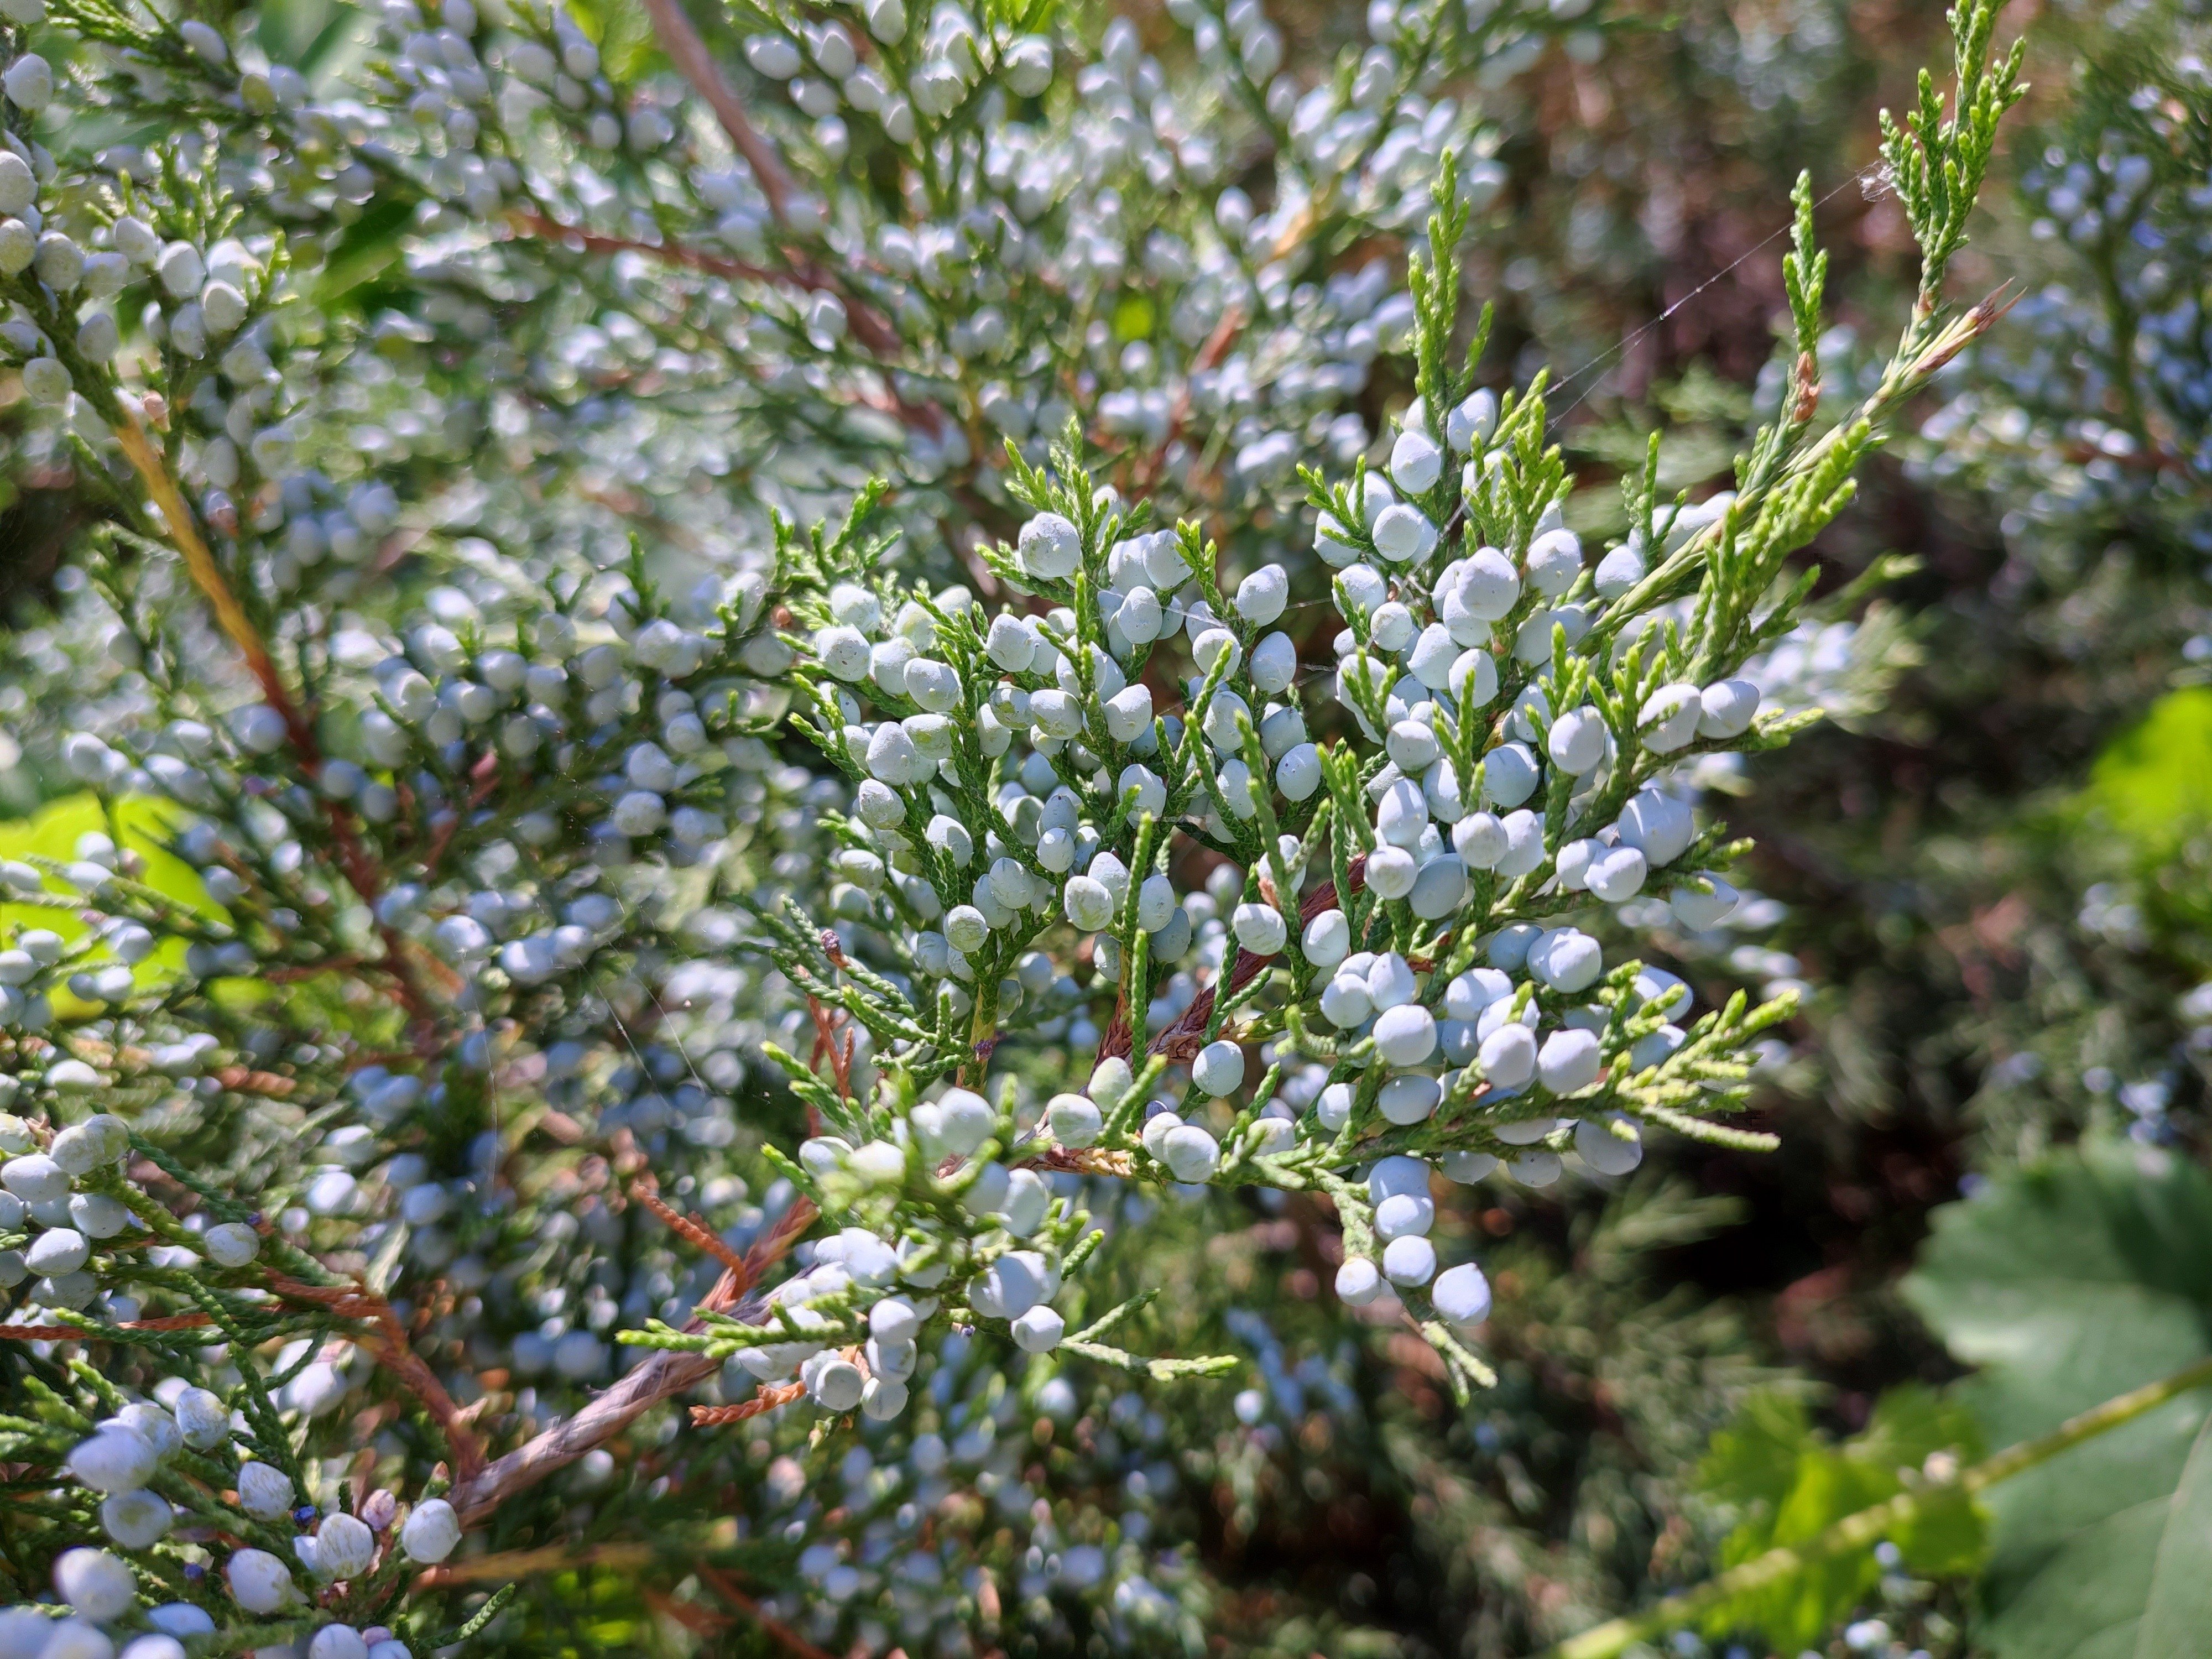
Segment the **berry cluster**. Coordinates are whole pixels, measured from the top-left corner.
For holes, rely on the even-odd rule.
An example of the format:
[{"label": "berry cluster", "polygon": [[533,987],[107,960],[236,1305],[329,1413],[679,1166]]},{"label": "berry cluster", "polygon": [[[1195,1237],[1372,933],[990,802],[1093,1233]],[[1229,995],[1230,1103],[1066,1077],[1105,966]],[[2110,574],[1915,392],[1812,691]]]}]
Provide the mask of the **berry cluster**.
[{"label": "berry cluster", "polygon": [[[1543,390],[1484,370],[1488,322],[1462,316],[1458,251],[1504,210],[1503,89],[1578,8],[1378,3],[1332,62],[1293,52],[1259,6],[1177,0],[1154,52],[1123,18],[1091,40],[1047,12],[744,8],[727,62],[668,0],[642,9],[659,46],[526,3],[390,0],[343,79],[208,23],[73,0],[0,0],[0,342],[36,413],[23,464],[71,469],[98,526],[56,585],[60,619],[11,647],[40,694],[11,738],[74,787],[0,866],[0,1268],[9,1393],[0,1454],[37,1494],[9,1544],[0,1657],[248,1650],[393,1659],[483,1639],[542,1651],[570,1572],[631,1571],[625,1606],[954,1649],[1008,1615],[1083,1622],[1128,1650],[1199,1641],[1200,1576],[1151,1529],[1179,1477],[1152,1396],[1246,1366],[1236,1352],[1167,1352],[1127,1256],[1165,1207],[1295,1195],[1327,1219],[1337,1310],[1407,1316],[1455,1395],[1482,1386],[1492,1286],[1432,1182],[1625,1176],[1655,1131],[1764,1145],[1725,1123],[1790,996],[1705,1009],[1648,954],[1730,916],[1732,844],[1698,793],[1713,769],[1804,724],[1806,545],[1848,501],[1851,472],[1910,398],[1992,319],[1936,303],[1971,199],[1923,175],[1977,179],[2014,81],[1969,7],[1955,109],[1891,138],[1930,288],[1867,394],[1840,422],[1820,419],[1822,259],[1803,186],[1789,259],[1793,366],[1729,494],[1694,503],[1659,489],[1660,443],[1625,482],[1626,530],[1587,538]],[[1256,1455],[1273,1398],[1339,1395],[1340,1372],[1227,1316],[1201,1341],[1257,1355],[1226,1460]],[[1016,1449],[1022,1414],[1080,1437],[1054,1471]]]}]

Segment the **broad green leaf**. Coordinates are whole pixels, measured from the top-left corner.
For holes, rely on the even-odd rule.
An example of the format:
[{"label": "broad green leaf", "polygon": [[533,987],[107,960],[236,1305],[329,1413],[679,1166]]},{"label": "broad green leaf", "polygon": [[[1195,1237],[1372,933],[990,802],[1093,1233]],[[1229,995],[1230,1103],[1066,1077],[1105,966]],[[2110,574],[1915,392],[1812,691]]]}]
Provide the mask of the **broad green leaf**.
[{"label": "broad green leaf", "polygon": [[[1771,1393],[1754,1396],[1715,1441],[1698,1474],[1701,1490],[1741,1511],[1742,1518],[1722,1545],[1721,1561],[1729,1567],[1753,1560],[1774,1548],[1809,1544],[1838,1522],[1897,1496],[1936,1453],[1969,1461],[1980,1451],[1978,1434],[1967,1412],[1930,1390],[1914,1384],[1892,1391],[1880,1401],[1864,1433],[1838,1446],[1815,1434],[1797,1400]],[[1787,1577],[1720,1603],[1701,1621],[1711,1635],[1754,1629],[1784,1649],[1800,1649],[1818,1641],[1872,1589],[1881,1571],[1869,1552],[1862,1550],[1808,1559]],[[1914,1571],[1931,1576],[1959,1576],[1978,1566],[1985,1546],[1980,1514],[1964,1495],[1954,1492],[1922,1506],[1888,1535]]]},{"label": "broad green leaf", "polygon": [[2156,1659],[2201,1647],[2212,1634],[2212,1419],[2198,1431],[2174,1498],[2169,1506],[2154,1564],[2150,1594],[2138,1629],[2135,1650],[2136,1659]]},{"label": "broad green leaf", "polygon": [[[2072,1415],[2205,1357],[2212,1340],[2212,1181],[2189,1164],[2145,1148],[2100,1146],[2057,1156],[1998,1179],[1980,1197],[1937,1211],[1933,1235],[1905,1293],[1958,1358],[1982,1370],[1960,1389],[1992,1444],[2008,1444],[2049,1431]],[[2145,1609],[2157,1606],[2160,1619],[2193,1618],[2212,1578],[2212,1469],[2200,1470],[2177,1511],[2176,1495],[2212,1401],[2192,1394],[1992,1488],[1986,1499],[1992,1536],[1981,1644],[1998,1659],[2130,1659],[2203,1650],[2201,1623],[2191,1643],[2160,1645]]]},{"label": "broad green leaf", "polygon": [[1735,1419],[1717,1433],[1697,1474],[1701,1491],[1725,1503],[1747,1509],[1760,1504],[1778,1510],[1793,1486],[1798,1459],[1814,1441],[1802,1401],[1793,1395],[1770,1389],[1753,1394]]},{"label": "broad green leaf", "polygon": [[[1962,1465],[1978,1460],[1987,1449],[1972,1413],[1959,1400],[1918,1384],[1905,1384],[1881,1395],[1867,1429],[1845,1449],[1853,1458],[1890,1473],[1892,1491],[1901,1489],[1909,1476],[1929,1473],[1930,1460],[1941,1455]],[[1984,1517],[1978,1506],[1957,1489],[1941,1489],[1918,1504],[1910,1523],[1892,1534],[1908,1567],[1925,1577],[1949,1577],[1972,1573],[1980,1567],[1987,1548]]]}]

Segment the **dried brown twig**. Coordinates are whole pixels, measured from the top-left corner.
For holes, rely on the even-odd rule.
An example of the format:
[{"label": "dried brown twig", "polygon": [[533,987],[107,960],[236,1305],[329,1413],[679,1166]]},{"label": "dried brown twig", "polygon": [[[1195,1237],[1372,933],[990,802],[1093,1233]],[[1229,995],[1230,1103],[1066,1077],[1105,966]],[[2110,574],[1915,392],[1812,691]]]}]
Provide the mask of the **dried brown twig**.
[{"label": "dried brown twig", "polygon": [[644,0],[645,9],[660,43],[681,74],[709,106],[733,145],[745,161],[779,224],[786,222],[793,185],[789,175],[772,146],[759,134],[678,0]]},{"label": "dried brown twig", "polygon": [[504,1583],[537,1573],[572,1570],[579,1566],[593,1565],[631,1571],[650,1565],[657,1552],[648,1544],[604,1543],[576,1548],[557,1544],[530,1549],[502,1552],[447,1562],[423,1571],[413,1580],[415,1589],[426,1589],[472,1583]]},{"label": "dried brown twig", "polygon": [[806,1387],[802,1382],[764,1386],[751,1400],[738,1404],[716,1407],[695,1406],[690,1408],[690,1419],[695,1426],[722,1426],[745,1420],[797,1400],[806,1393]]},{"label": "dried brown twig", "polygon": [[758,1602],[735,1583],[732,1575],[720,1569],[708,1567],[700,1569],[700,1577],[717,1594],[750,1617],[772,1638],[802,1659],[836,1659],[834,1656],[809,1641],[763,1610]]},{"label": "dried brown twig", "polygon": [[[684,1216],[661,1200],[650,1185],[641,1182],[633,1188],[633,1196],[659,1220],[694,1246],[717,1258],[732,1275],[744,1276],[750,1273],[745,1258],[724,1242],[696,1215]],[[744,1287],[750,1288],[749,1276]]]},{"label": "dried brown twig", "polygon": [[[505,1498],[547,1477],[612,1437],[652,1407],[708,1379],[724,1362],[709,1356],[675,1351],[659,1352],[579,1412],[457,1484],[449,1498],[465,1525],[482,1520]],[[761,1322],[768,1311],[764,1299],[747,1297],[751,1285],[788,1250],[818,1214],[811,1200],[797,1199],[775,1229],[749,1251],[738,1268],[727,1267],[700,1305],[709,1311],[731,1312],[748,1322]],[[685,1329],[703,1329],[703,1322],[694,1319]]]},{"label": "dried brown twig", "polygon": [[[779,155],[754,125],[678,0],[644,0],[645,7],[661,46],[689,83],[712,108],[731,143],[747,162],[779,227],[787,225],[793,185]],[[833,275],[805,254],[785,248],[792,275],[802,286],[837,293],[846,304],[848,329],[854,342],[880,361],[902,356],[903,343],[890,321],[844,289]],[[941,411],[898,401],[900,418],[941,432],[945,418]]]},{"label": "dried brown twig", "polygon": [[[0,1325],[0,1340],[82,1340],[88,1336],[85,1331],[73,1325]],[[213,1323],[210,1315],[197,1312],[139,1321],[125,1322],[112,1328],[135,1331],[167,1331],[200,1328]]]},{"label": "dried brown twig", "polygon": [[[119,419],[110,429],[152,499],[193,582],[213,611],[219,624],[240,651],[269,706],[281,716],[301,769],[312,779],[320,773],[322,758],[309,716],[294,698],[261,636],[231,587],[157,450],[126,403],[118,404]],[[373,908],[381,889],[380,872],[357,836],[352,817],[342,801],[330,797],[324,804],[342,872],[362,901]],[[387,923],[376,924],[384,954],[375,966],[392,981],[397,995],[418,1031],[427,1034],[435,1017],[401,935]]]},{"label": "dried brown twig", "polygon": [[394,1310],[384,1297],[355,1285],[313,1285],[275,1271],[270,1274],[270,1287],[283,1297],[321,1307],[340,1317],[369,1322],[371,1333],[348,1337],[403,1382],[423,1403],[447,1437],[458,1472],[465,1481],[483,1468],[483,1450],[464,1416],[426,1362],[415,1353]]},{"label": "dried brown twig", "polygon": [[504,215],[505,223],[520,235],[572,246],[595,255],[629,252],[726,278],[773,283],[788,279],[764,267],[672,242],[647,242],[629,238],[597,234],[559,223],[539,214],[517,210]]}]

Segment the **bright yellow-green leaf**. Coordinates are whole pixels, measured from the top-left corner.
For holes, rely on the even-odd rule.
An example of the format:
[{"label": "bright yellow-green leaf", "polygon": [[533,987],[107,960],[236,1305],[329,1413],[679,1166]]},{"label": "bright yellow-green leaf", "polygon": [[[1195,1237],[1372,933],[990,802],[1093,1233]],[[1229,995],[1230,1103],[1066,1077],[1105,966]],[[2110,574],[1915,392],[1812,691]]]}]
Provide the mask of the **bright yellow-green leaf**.
[{"label": "bright yellow-green leaf", "polygon": [[[134,878],[187,907],[213,917],[227,920],[227,913],[210,898],[195,870],[164,848],[164,843],[185,815],[172,804],[150,798],[127,798],[114,804],[112,817],[95,796],[83,793],[52,802],[28,818],[0,821],[0,859],[20,860],[27,856],[73,860],[80,838],[90,833],[111,834],[123,848],[140,854],[144,866]],[[45,928],[73,940],[88,931],[76,908],[0,903],[0,938],[11,937],[18,928]],[[138,966],[137,979],[142,987],[173,977],[182,969],[185,945],[173,939]],[[83,1008],[64,992],[54,998],[56,1011],[66,1017]]]},{"label": "bright yellow-green leaf", "polygon": [[[0,859],[38,856],[65,860],[75,859],[79,838],[94,832],[112,835],[124,849],[139,854],[145,864],[134,879],[190,908],[227,919],[227,914],[210,899],[195,870],[167,849],[165,843],[186,818],[182,809],[154,798],[128,797],[114,804],[112,816],[90,793],[53,800],[29,818],[0,821]],[[32,915],[63,918],[40,923],[70,937],[83,930],[72,914],[0,905],[0,915],[13,922]]]},{"label": "bright yellow-green leaf", "polygon": [[569,0],[568,9],[583,33],[599,47],[603,70],[612,79],[623,82],[638,78],[659,51],[651,21],[637,0]]},{"label": "bright yellow-green leaf", "polygon": [[2159,701],[2140,723],[2110,743],[2094,763],[2082,802],[2094,814],[2147,853],[2168,849],[2191,832],[2212,823],[2212,687],[2194,686],[2175,690]]},{"label": "bright yellow-green leaf", "polygon": [[1124,342],[1149,337],[1154,326],[1156,313],[1152,301],[1143,294],[1132,291],[1124,294],[1115,307],[1113,317],[1113,325],[1115,339]]}]

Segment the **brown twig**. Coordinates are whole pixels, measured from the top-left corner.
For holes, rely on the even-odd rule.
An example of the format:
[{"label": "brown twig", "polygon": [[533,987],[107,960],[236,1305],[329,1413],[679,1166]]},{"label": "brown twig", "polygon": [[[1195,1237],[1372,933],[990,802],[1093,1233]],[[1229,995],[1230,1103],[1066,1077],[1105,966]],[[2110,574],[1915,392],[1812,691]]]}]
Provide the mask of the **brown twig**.
[{"label": "brown twig", "polygon": [[557,1544],[531,1549],[492,1553],[430,1567],[417,1575],[412,1583],[416,1589],[428,1589],[464,1583],[492,1581],[506,1582],[541,1572],[564,1571],[587,1565],[634,1570],[652,1565],[656,1554],[653,1546],[625,1543],[605,1543],[577,1549]]},{"label": "brown twig", "polygon": [[313,751],[313,737],[253,623],[231,589],[168,471],[126,401],[118,404],[121,420],[112,429],[119,447],[138,474],[166,524],[194,583],[207,599],[220,625],[240,652],[269,704],[283,716],[295,744]]},{"label": "brown twig", "polygon": [[705,1567],[699,1569],[699,1577],[719,1595],[753,1619],[765,1633],[802,1659],[837,1659],[835,1656],[805,1639],[762,1609],[758,1602],[737,1585],[732,1575],[719,1568]]},{"label": "brown twig", "polygon": [[806,1000],[816,1032],[816,1042],[810,1058],[810,1068],[827,1057],[840,1098],[851,1101],[851,1073],[856,1048],[856,1036],[848,1018],[842,1024],[842,1042],[839,1041],[841,1027],[838,1015],[811,994]]},{"label": "brown twig", "polygon": [[731,1273],[742,1276],[750,1274],[746,1260],[716,1235],[697,1215],[683,1215],[662,1201],[650,1185],[641,1182],[632,1188],[632,1196],[679,1237],[720,1261]]},{"label": "brown twig", "polygon": [[796,1400],[807,1393],[805,1382],[794,1382],[762,1387],[753,1399],[737,1405],[713,1407],[695,1406],[690,1408],[690,1419],[695,1426],[704,1427],[726,1425],[750,1419]]},{"label": "brown twig", "polygon": [[[787,225],[793,185],[779,155],[756,128],[678,0],[643,0],[656,34],[678,70],[712,108],[726,135],[750,167],[779,226]],[[834,275],[805,256],[786,249],[793,279],[805,287],[836,292],[845,302],[848,331],[854,341],[877,359],[890,362],[903,356],[903,343],[890,320],[856,297]],[[940,410],[910,404],[892,392],[893,411],[902,422],[936,433],[943,431],[945,417]]]},{"label": "brown twig", "polygon": [[779,224],[786,222],[793,183],[779,156],[753,125],[734,92],[721,75],[701,36],[677,0],[643,0],[656,35],[678,70],[712,108],[732,143],[744,158]]},{"label": "brown twig", "polygon": [[223,1089],[234,1092],[256,1094],[274,1098],[288,1097],[297,1087],[296,1079],[279,1074],[258,1071],[241,1066],[224,1066],[212,1073]]},{"label": "brown twig", "polygon": [[1126,986],[1117,988],[1115,1010],[1103,1033],[1095,1055],[1094,1063],[1109,1057],[1130,1058],[1133,1050],[1133,1032]]},{"label": "brown twig", "polygon": [[[787,255],[787,267],[779,270],[699,251],[680,244],[652,242],[589,232],[528,212],[518,211],[504,215],[504,221],[515,233],[574,246],[593,254],[630,252],[733,280],[757,281],[811,292],[817,289],[836,290],[845,305],[852,338],[880,362],[893,362],[902,354],[902,343],[890,323],[813,261],[801,255]],[[861,386],[854,389],[863,403],[909,427],[939,434],[945,425],[942,410],[907,402],[887,386],[879,396]],[[654,526],[678,541],[685,539],[681,532],[648,515]],[[624,510],[607,501],[601,502],[619,513]]]},{"label": "brown twig", "polygon": [[774,283],[790,280],[790,275],[673,242],[652,243],[624,237],[596,234],[562,224],[537,213],[517,210],[502,216],[507,225],[519,234],[574,246],[587,252],[604,254],[629,252],[731,279]]},{"label": "brown twig", "polygon": [[[495,787],[498,775],[498,757],[496,750],[488,746],[471,766],[468,774],[471,786],[468,804],[471,811],[481,806]],[[420,858],[426,879],[434,878],[462,822],[462,814],[449,811],[443,823],[434,831],[431,840]]]},{"label": "brown twig", "polygon": [[428,1364],[415,1353],[394,1310],[384,1297],[358,1286],[309,1285],[276,1271],[270,1274],[270,1287],[283,1297],[325,1308],[339,1317],[368,1321],[374,1334],[348,1337],[413,1392],[440,1425],[452,1450],[458,1471],[465,1480],[483,1467],[483,1450],[464,1416]]},{"label": "brown twig", "polygon": [[711,1637],[727,1628],[732,1621],[729,1616],[681,1601],[664,1592],[647,1588],[641,1595],[649,1608],[696,1636]]},{"label": "brown twig", "polygon": [[1948,329],[1934,347],[1914,362],[1910,373],[1916,381],[1932,377],[1967,346],[2008,313],[2024,295],[2024,289],[2016,293],[2009,278],[1977,303],[1957,324]]},{"label": "brown twig", "polygon": [[[312,779],[319,774],[323,762],[310,720],[292,696],[258,630],[230,586],[167,470],[127,402],[118,403],[119,421],[111,430],[155,504],[192,580],[243,657],[266,702],[280,714],[302,770]],[[350,815],[340,801],[330,798],[325,804],[342,872],[363,902],[374,908],[380,890],[380,872],[356,833]],[[434,1016],[416,978],[402,939],[394,928],[380,923],[378,932],[386,953],[379,967],[394,981],[399,1000],[418,1027],[427,1027]]]},{"label": "brown twig", "polygon": [[[457,1484],[449,1498],[465,1525],[479,1521],[507,1497],[544,1479],[613,1437],[653,1405],[698,1384],[718,1370],[723,1362],[710,1356],[671,1350],[658,1352],[579,1412]],[[746,1254],[741,1272],[727,1268],[700,1305],[711,1311],[731,1312],[750,1285],[780,1259],[812,1223],[817,1212],[810,1200],[797,1199],[773,1231]],[[755,1323],[767,1317],[764,1300],[736,1310],[738,1317]],[[703,1321],[693,1320],[686,1331],[703,1329]]]},{"label": "brown twig", "polygon": [[268,983],[291,983],[302,981],[331,973],[346,973],[358,969],[378,967],[380,961],[356,955],[341,955],[311,963],[283,966],[264,966],[258,975]]},{"label": "brown twig", "polygon": [[711,1309],[725,1310],[736,1303],[768,1269],[781,1258],[812,1224],[819,1213],[811,1200],[803,1197],[797,1199],[768,1237],[756,1243],[744,1258],[742,1280],[732,1280],[728,1289],[719,1284],[707,1299]]},{"label": "brown twig", "polygon": [[1127,1152],[1094,1148],[1072,1149],[1055,1146],[1044,1152],[1040,1157],[1024,1162],[1055,1170],[1089,1175],[1103,1175],[1126,1179],[1133,1173],[1133,1161]]},{"label": "brown twig", "polygon": [[[68,1325],[0,1325],[0,1339],[22,1340],[98,1340],[98,1333]],[[133,1331],[167,1331],[202,1328],[212,1322],[210,1315],[197,1312],[124,1322],[112,1328]]]}]

